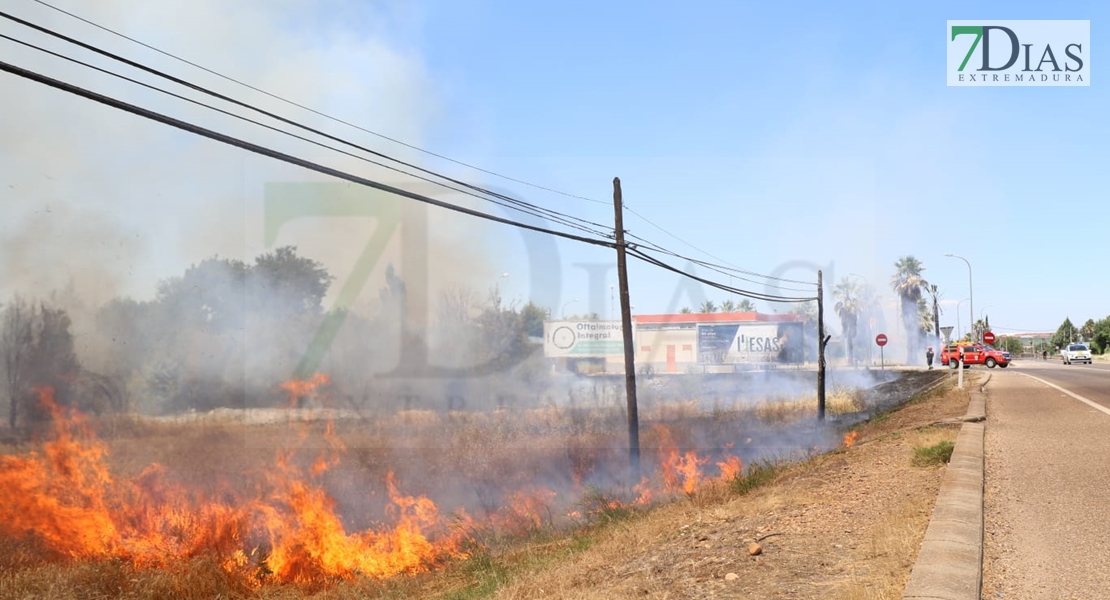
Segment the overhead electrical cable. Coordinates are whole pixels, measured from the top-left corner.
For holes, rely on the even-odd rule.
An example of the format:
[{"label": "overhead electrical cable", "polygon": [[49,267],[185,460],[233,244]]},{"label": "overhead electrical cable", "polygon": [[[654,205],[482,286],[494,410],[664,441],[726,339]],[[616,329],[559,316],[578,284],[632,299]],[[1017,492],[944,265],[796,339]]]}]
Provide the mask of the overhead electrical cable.
[{"label": "overhead electrical cable", "polygon": [[[445,156],[387,136],[290,100],[171,53],[41,0],[34,0],[39,4],[106,32],[213,75],[257,92],[287,104],[336,122],[417,151],[487,174],[534,188],[569,197],[601,204],[609,204],[603,201],[562,191],[498,173]],[[724,259],[696,246],[672,233],[625,204],[625,209],[670,237],[708,256],[735,268],[737,272],[760,278],[807,285],[814,285],[814,283],[785,279],[744,270]],[[456,181],[458,185],[463,185],[484,193],[494,194],[494,192]],[[702,263],[677,254],[671,253],[675,256],[709,267],[709,263]],[[599,223],[585,222],[593,227],[605,228]],[[388,158],[412,168],[421,169],[419,167]],[[438,177],[450,179],[439,174],[433,174]]]},{"label": "overhead electrical cable", "polygon": [[682,255],[654,245],[631,244],[638,249],[645,252],[650,251],[664,254],[685,260],[695,265],[701,266],[731,278],[752,283],[763,284],[767,287],[785,291],[807,293],[815,290],[816,282],[799,282],[799,284],[812,286],[804,289],[786,286],[770,282],[759,281],[746,276],[737,274],[736,270],[723,266]]},{"label": "overhead electrical cable", "polygon": [[[403,197],[483,219],[601,247],[616,248],[615,242],[590,238],[536,226],[484,213],[341,171],[224,134],[101,94],[0,60],[0,70],[127,112],[219,142],[333,177]],[[717,289],[747,297],[772,302],[803,302],[816,299],[805,297],[794,298],[762,294],[724,285],[686,272],[645,254],[633,248],[628,248],[628,252],[643,261]]]},{"label": "overhead electrical cable", "polygon": [[813,301],[817,300],[817,296],[809,297],[789,297],[753,292],[715,282],[683,271],[656,258],[647,255],[633,248],[628,248],[628,254],[648,263],[668,271],[681,274],[689,278],[714,288],[745,297],[770,302],[782,302],[795,303]]},{"label": "overhead electrical cable", "polygon": [[[465,189],[458,189],[422,176],[411,174],[394,166],[373,160],[276,127],[196,100],[123,75],[35,45],[0,33],[0,39],[6,39],[88,68],[170,96],[259,126],[354,158],[393,171],[464,194],[492,202],[501,206],[546,219],[548,216],[516,206],[485,198]],[[607,231],[600,231],[587,228],[572,222],[557,221],[567,226],[584,232],[604,237],[610,235]]]},{"label": "overhead electrical cable", "polygon": [[34,0],[39,4],[112,34],[206,72],[290,105],[310,112],[317,115],[413,150],[480,172],[537,189],[571,198],[607,205],[607,202],[562,191],[505,175],[446,156],[405,142],[365,128],[298,103],[218,72],[153,46],[55,6],[41,0]]},{"label": "overhead electrical cable", "polygon": [[[0,10],[0,16],[24,26],[154,75],[191,89],[255,112],[334,141],[347,145],[367,153],[451,182],[477,192],[495,197],[528,210],[541,212],[549,218],[566,224],[565,220],[573,220],[581,223],[586,227],[602,228],[588,231],[596,235],[610,235],[605,233],[605,226],[542,207],[459,180],[392,157],[383,153],[351,142],[325,132],[206,88],[143,64],[107,51],[92,45],[4,12]],[[305,139],[283,130],[271,128],[277,131],[301,139]],[[224,112],[256,124],[245,117]],[[392,169],[410,176],[418,176],[396,169]],[[444,185],[440,183],[425,179],[432,184]],[[159,88],[152,88],[167,93]]]},{"label": "overhead electrical cable", "polygon": [[[538,217],[555,220],[561,224],[610,239],[616,237],[607,230],[590,229],[579,224],[584,223],[600,228],[604,226],[499,194],[394,158],[384,154],[358,145],[277,115],[154,69],[28,22],[0,11],[0,15],[16,22],[131,66],[217,98],[260,113],[283,122],[353,147],[363,151],[451,182],[473,191],[483,193],[510,202],[512,206],[405,171],[281,129],[186,97],[89,64],[2,34],[0,37],[124,80],[209,109],[367,162],[412,177],[458,192],[466,194]],[[579,241],[615,247],[615,243],[603,242],[540,227],[530,226],[508,219],[502,219],[477,211],[472,211],[418,194],[355,176],[266,148],[261,146],[209,130],[74,86],[73,89],[59,88],[115,107],[245,149],[283,160],[287,157],[300,166],[349,180],[356,177],[356,182],[387,191],[406,192],[400,195],[415,199],[433,200],[437,205],[495,221]],[[776,302],[798,302],[810,299],[758,293],[720,284],[692,275],[656,259],[640,254],[637,258],[673,272],[692,278],[712,287],[752,298]],[[762,283],[735,274],[742,273],[764,278],[809,285],[813,283],[768,276],[737,268],[731,268],[683,256],[637,236],[629,235],[641,240],[652,250],[688,260],[725,275],[753,283]],[[5,63],[7,71],[51,85],[53,81],[66,87],[70,85]],[[670,236],[710,256],[714,256],[684,241],[633,210],[627,209]],[[768,287],[773,287],[791,291],[808,291],[767,283]],[[37,77],[27,77],[30,73]]]},{"label": "overhead electrical cable", "polygon": [[615,243],[605,240],[600,240],[536,226],[466,208],[413,192],[354,175],[224,134],[58,80],[5,62],[0,61],[0,70],[139,116],[226,144],[323,174],[438,207],[516,227],[557,236],[592,245],[615,248]]}]

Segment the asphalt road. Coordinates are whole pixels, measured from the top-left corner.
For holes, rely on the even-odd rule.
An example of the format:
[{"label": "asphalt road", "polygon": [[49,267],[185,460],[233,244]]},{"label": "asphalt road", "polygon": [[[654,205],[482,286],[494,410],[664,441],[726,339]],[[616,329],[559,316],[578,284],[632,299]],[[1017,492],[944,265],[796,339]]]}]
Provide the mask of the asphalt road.
[{"label": "asphalt road", "polygon": [[1064,366],[1061,360],[1057,360],[1037,361],[1026,360],[1015,362],[1009,369],[1024,372],[1048,381],[1110,408],[1110,363],[1095,363],[1091,365],[1073,364]]},{"label": "asphalt road", "polygon": [[984,513],[985,526],[983,599],[1052,600],[1106,598],[1110,592],[1110,497],[1110,364],[1064,366],[1060,361],[1020,360],[1004,370],[993,368],[987,390]]}]

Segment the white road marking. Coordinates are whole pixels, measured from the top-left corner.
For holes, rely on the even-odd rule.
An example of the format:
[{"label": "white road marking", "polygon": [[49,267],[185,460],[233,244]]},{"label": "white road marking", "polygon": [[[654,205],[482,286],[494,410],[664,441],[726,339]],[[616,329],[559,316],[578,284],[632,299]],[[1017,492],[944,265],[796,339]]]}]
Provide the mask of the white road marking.
[{"label": "white road marking", "polygon": [[1105,407],[1086,398],[1057,385],[1035,376],[1024,373],[1020,373],[1020,374],[1040,382],[1066,394],[1106,414],[1110,415],[1110,409]]}]

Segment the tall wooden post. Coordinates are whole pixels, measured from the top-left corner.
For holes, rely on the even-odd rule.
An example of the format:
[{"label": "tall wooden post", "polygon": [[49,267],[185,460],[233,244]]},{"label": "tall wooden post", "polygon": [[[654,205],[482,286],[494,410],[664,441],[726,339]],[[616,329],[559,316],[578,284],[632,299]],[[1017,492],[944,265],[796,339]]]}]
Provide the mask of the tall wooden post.
[{"label": "tall wooden post", "polygon": [[625,375],[630,463],[631,474],[635,485],[640,481],[640,454],[638,413],[636,391],[633,336],[630,310],[630,302],[626,264],[626,251],[623,224],[623,207],[622,194],[619,177],[613,179],[613,193],[615,213],[615,233],[619,292],[625,363]]},{"label": "tall wooden post", "polygon": [[818,407],[818,419],[821,421],[825,420],[826,404],[826,389],[825,372],[826,368],[825,353],[826,340],[825,336],[823,315],[824,311],[823,298],[823,279],[822,271],[818,269],[817,290],[817,295],[818,313],[817,317],[818,335],[818,370],[817,385]]}]

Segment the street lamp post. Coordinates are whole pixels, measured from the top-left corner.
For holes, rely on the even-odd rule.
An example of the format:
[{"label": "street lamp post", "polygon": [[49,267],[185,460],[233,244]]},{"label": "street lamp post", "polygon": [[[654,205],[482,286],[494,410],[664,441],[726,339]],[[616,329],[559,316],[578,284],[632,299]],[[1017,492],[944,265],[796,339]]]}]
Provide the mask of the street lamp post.
[{"label": "street lamp post", "polygon": [[[973,297],[972,269],[969,261],[964,257],[952,254],[947,254],[944,256],[948,257],[957,258],[964,261],[967,265],[969,272],[969,322],[973,328],[974,322]],[[977,339],[973,339],[973,341],[980,341]]]},{"label": "street lamp post", "polygon": [[983,322],[984,324],[984,331],[986,331],[985,326],[986,326],[986,322],[984,320],[985,313],[987,309],[993,307],[993,304],[988,304],[988,305],[982,308],[980,312],[980,317],[979,321]]},{"label": "street lamp post", "polygon": [[565,319],[565,311],[566,307],[572,304],[578,303],[578,299],[574,299],[570,301],[569,301],[563,305],[560,311],[560,319]]},{"label": "street lamp post", "polygon": [[960,334],[961,330],[960,317],[960,305],[965,301],[971,300],[970,298],[966,298],[961,300],[957,303],[957,339],[961,339],[962,337]]},{"label": "street lamp post", "polygon": [[[873,338],[871,324],[871,317],[870,310],[868,310],[867,319],[868,338],[867,342],[868,360],[868,369],[871,365],[872,361],[872,342]],[[853,273],[849,273],[848,277],[856,277],[863,280],[865,284],[865,293],[870,289],[869,281],[863,276]]]}]

